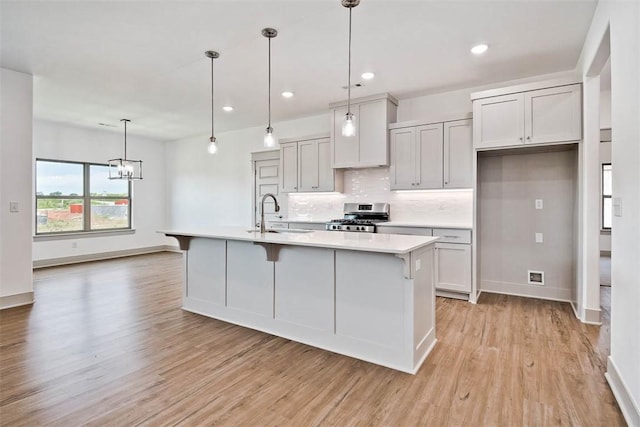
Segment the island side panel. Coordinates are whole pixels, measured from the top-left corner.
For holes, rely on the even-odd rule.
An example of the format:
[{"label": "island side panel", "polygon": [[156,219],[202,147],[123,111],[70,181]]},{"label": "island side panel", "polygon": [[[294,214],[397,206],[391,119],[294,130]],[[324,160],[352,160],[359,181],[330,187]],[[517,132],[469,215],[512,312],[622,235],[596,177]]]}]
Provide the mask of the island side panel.
[{"label": "island side panel", "polygon": [[371,344],[386,353],[383,349],[391,350],[391,353],[404,353],[406,349],[405,330],[413,325],[405,325],[405,296],[404,261],[390,254],[336,250],[336,318],[335,331],[336,335]]},{"label": "island side panel", "polygon": [[413,282],[413,305],[412,309],[413,331],[412,337],[413,345],[413,359],[414,369],[417,371],[428,354],[432,349],[436,342],[435,307],[435,256],[434,245],[430,245],[415,251],[411,254]]},{"label": "island side panel", "polygon": [[185,308],[204,313],[209,315],[213,306],[224,306],[226,299],[226,240],[199,238],[192,238],[190,244],[190,249],[185,252],[186,262],[185,288],[183,304]]},{"label": "island side panel", "polygon": [[334,250],[330,249],[303,247],[290,247],[284,246],[280,248],[278,260],[275,264],[275,319],[287,323],[333,333],[334,321]]},{"label": "island side panel", "polygon": [[274,262],[268,261],[265,248],[250,242],[228,240],[227,245],[227,308],[233,309],[270,318],[274,316]]}]

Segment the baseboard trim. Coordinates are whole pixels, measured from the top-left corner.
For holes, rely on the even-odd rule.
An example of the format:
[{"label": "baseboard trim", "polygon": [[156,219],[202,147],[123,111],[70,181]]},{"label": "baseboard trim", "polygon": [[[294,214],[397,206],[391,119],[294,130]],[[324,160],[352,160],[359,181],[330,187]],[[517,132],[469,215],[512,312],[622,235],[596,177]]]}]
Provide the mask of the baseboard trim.
[{"label": "baseboard trim", "polygon": [[166,251],[173,252],[181,252],[177,246],[167,245],[158,245],[160,246],[155,246],[131,249],[90,254],[76,256],[47,259],[33,261],[33,267],[34,269],[79,263],[117,258],[153,253]]},{"label": "baseboard trim", "polygon": [[640,426],[640,409],[637,403],[633,399],[616,366],[610,355],[607,360],[607,372],[605,373],[605,377],[612,391],[625,420],[629,426]]},{"label": "baseboard trim", "polygon": [[29,305],[34,303],[34,292],[27,292],[23,293],[0,297],[0,310],[2,310],[20,306]]},{"label": "baseboard trim", "polygon": [[547,300],[566,302],[571,302],[569,289],[550,288],[550,287],[526,285],[515,283],[488,281],[481,281],[480,286],[482,292],[494,293],[517,296],[535,298]]}]

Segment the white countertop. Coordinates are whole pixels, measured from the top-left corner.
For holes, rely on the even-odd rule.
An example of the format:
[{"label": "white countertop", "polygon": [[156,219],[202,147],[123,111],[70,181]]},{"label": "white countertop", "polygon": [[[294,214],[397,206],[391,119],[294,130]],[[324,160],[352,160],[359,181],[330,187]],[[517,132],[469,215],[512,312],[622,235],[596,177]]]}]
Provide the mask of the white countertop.
[{"label": "white countertop", "polygon": [[388,222],[377,223],[378,226],[399,227],[405,227],[428,228],[438,228],[461,229],[467,229],[472,230],[472,224],[448,223],[440,222],[401,222],[392,221]]},{"label": "white countertop", "polygon": [[249,229],[242,227],[212,227],[207,229],[191,230],[159,230],[158,232],[168,235],[211,238],[288,245],[306,246],[336,249],[399,254],[405,254],[435,242],[439,237],[405,235],[325,231],[293,232],[267,233],[261,234],[257,231],[246,231]]}]

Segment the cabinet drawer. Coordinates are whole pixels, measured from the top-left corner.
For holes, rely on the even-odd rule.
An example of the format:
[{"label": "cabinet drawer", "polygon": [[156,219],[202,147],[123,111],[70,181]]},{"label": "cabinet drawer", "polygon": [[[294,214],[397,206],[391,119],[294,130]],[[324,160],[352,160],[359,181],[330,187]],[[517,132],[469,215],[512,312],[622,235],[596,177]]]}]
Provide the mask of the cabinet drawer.
[{"label": "cabinet drawer", "polygon": [[433,236],[437,236],[441,239],[437,242],[448,243],[458,243],[471,244],[471,230],[465,229],[444,229],[433,229]]},{"label": "cabinet drawer", "polygon": [[385,226],[378,226],[376,229],[376,233],[389,234],[417,235],[428,236],[432,236],[433,234],[431,228],[415,227],[407,227]]},{"label": "cabinet drawer", "polygon": [[290,229],[312,230],[326,230],[326,228],[325,223],[319,223],[299,222],[292,222],[288,224]]}]

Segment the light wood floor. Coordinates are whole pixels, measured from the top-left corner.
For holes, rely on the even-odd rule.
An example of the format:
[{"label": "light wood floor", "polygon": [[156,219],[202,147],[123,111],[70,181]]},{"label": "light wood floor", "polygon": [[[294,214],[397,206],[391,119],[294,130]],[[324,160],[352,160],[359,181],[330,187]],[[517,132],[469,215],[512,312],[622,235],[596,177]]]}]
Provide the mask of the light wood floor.
[{"label": "light wood floor", "polygon": [[180,310],[182,271],[180,254],[163,253],[35,271],[35,306],[0,311],[0,425],[114,425],[186,425],[287,426],[327,425],[436,426],[531,426],[556,425],[607,426],[625,425],[603,375],[608,351],[608,325],[601,328],[579,324],[567,304],[530,299],[484,294],[477,305],[451,299],[437,299],[437,345],[417,375],[413,376]]}]

